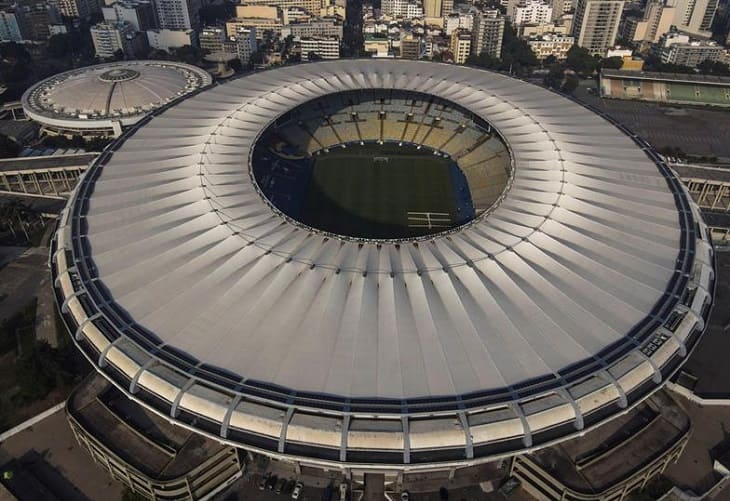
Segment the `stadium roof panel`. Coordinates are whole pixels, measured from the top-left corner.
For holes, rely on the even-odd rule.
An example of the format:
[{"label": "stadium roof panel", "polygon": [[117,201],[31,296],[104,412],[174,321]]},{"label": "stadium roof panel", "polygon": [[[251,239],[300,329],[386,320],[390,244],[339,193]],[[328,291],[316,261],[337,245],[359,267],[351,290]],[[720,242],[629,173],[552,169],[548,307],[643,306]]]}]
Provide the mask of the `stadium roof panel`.
[{"label": "stadium roof panel", "polygon": [[[524,430],[521,444],[529,446],[533,431],[575,420],[575,427],[553,433],[566,435],[583,427],[583,416],[611,402],[622,407],[650,391],[695,341],[711,298],[712,259],[699,214],[667,167],[651,161],[651,151],[590,110],[544,89],[498,74],[463,67],[406,61],[344,60],[294,66],[257,73],[187,98],[129,134],[88,173],[61,219],[55,265],[60,296],[78,329],[77,339],[116,356],[118,339],[130,338],[153,358],[161,357],[183,374],[264,402],[340,411],[368,406],[389,413],[460,409],[490,410],[484,402],[516,403],[543,395],[532,407],[511,407],[514,424],[501,423],[498,433],[510,438],[515,426]],[[274,212],[258,191],[247,166],[253,144],[270,121],[306,100],[349,89],[393,87],[438,95],[470,109],[498,129],[514,156],[514,181],[501,204],[490,213],[449,234],[419,241],[394,243],[358,241],[307,230]],[[169,381],[148,379],[144,363],[116,362],[114,367],[169,402],[187,390]],[[220,422],[226,406],[198,411]],[[688,287],[706,291],[695,304],[686,298]],[[216,374],[200,370],[203,363],[218,368]],[[185,355],[164,355],[169,345]],[[477,448],[487,455],[500,447]],[[669,315],[682,312],[675,326]]]}]

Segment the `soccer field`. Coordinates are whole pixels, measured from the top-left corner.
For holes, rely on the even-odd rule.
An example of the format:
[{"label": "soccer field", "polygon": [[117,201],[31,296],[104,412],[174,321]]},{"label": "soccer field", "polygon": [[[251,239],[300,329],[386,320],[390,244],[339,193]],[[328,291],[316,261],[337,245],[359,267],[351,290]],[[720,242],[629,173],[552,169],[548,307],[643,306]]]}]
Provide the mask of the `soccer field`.
[{"label": "soccer field", "polygon": [[400,238],[429,234],[455,226],[457,208],[451,169],[458,169],[450,159],[433,155],[431,151],[408,146],[368,144],[350,146],[345,149],[336,149],[314,159],[312,176],[301,216],[306,224],[332,232],[351,236],[373,238]]}]

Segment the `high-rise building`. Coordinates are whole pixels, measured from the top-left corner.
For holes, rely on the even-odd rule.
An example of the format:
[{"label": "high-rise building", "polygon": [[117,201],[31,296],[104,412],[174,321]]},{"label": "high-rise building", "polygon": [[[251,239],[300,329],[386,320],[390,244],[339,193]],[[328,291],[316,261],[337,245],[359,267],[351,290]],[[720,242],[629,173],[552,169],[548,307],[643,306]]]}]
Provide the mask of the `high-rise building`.
[{"label": "high-rise building", "polygon": [[257,31],[255,27],[240,27],[234,37],[230,37],[230,41],[235,41],[235,51],[241,63],[245,65],[249,63],[251,56],[257,49]]},{"label": "high-rise building", "polygon": [[442,0],[423,0],[423,5],[424,13],[425,17],[430,18],[436,18],[443,17],[443,5]]},{"label": "high-rise building", "polygon": [[157,28],[155,8],[150,0],[120,0],[102,7],[102,13],[106,21],[114,23],[124,22],[128,22],[134,27],[136,31],[145,31],[149,29]]},{"label": "high-rise building", "polygon": [[694,33],[707,32],[711,30],[712,24],[718,5],[718,0],[668,0],[668,5],[676,8],[673,23],[681,30]]},{"label": "high-rise building", "polygon": [[207,26],[202,28],[199,37],[199,45],[201,49],[205,49],[212,53],[223,51],[223,44],[226,38],[225,28],[216,26]]},{"label": "high-rise building", "polygon": [[422,40],[419,38],[411,36],[404,37],[400,41],[400,57],[403,59],[408,59],[415,60],[420,58],[422,53]]},{"label": "high-rise building", "polygon": [[471,53],[475,55],[486,53],[491,56],[497,58],[501,57],[502,41],[504,33],[505,19],[498,10],[486,10],[478,13],[474,16],[472,34]]},{"label": "high-rise building", "polygon": [[609,47],[613,46],[617,37],[619,24],[624,6],[624,0],[578,0],[573,27],[573,35],[576,40],[576,44],[588,50],[591,54],[604,56]]},{"label": "high-rise building", "polygon": [[131,24],[127,22],[112,23],[106,22],[102,22],[91,27],[90,31],[95,49],[96,56],[100,58],[113,58],[121,51],[125,58],[135,58],[141,56],[140,51],[140,42],[137,32]]},{"label": "high-rise building", "polygon": [[54,0],[52,2],[59,12],[65,16],[70,17],[87,19],[92,15],[100,11],[100,3],[96,0]]},{"label": "high-rise building", "polygon": [[18,12],[16,12],[16,6],[6,5],[0,11],[0,41],[5,42],[12,41],[16,42],[24,40],[24,35],[22,27],[22,15]]},{"label": "high-rise building", "polygon": [[460,29],[471,31],[473,27],[473,21],[474,15],[470,12],[466,13],[453,13],[444,17],[444,27],[446,35],[450,36],[455,30]]},{"label": "high-rise building", "polygon": [[471,52],[472,44],[472,39],[469,33],[463,30],[458,30],[453,32],[450,39],[450,50],[453,54],[454,62],[457,64],[464,64]]},{"label": "high-rise building", "polygon": [[552,7],[541,0],[523,0],[515,7],[513,13],[511,13],[512,21],[515,26],[520,26],[524,24],[547,24],[552,18]]},{"label": "high-rise building", "polygon": [[572,10],[573,5],[571,0],[550,0],[550,5],[552,8],[551,21],[556,21],[560,19],[562,15]]},{"label": "high-rise building", "polygon": [[424,13],[421,3],[414,0],[383,0],[381,4],[383,14],[392,17],[400,17],[410,19],[421,17],[425,14]]},{"label": "high-rise building", "polygon": [[156,0],[155,2],[157,9],[158,25],[160,29],[175,30],[198,30],[200,27],[200,22],[199,11],[202,5],[201,0]]},{"label": "high-rise building", "polygon": [[452,0],[442,0],[442,17],[443,17],[447,16],[453,12],[453,7],[454,1]]},{"label": "high-rise building", "polygon": [[663,1],[659,0],[653,0],[646,4],[644,15],[642,18],[629,17],[625,21],[622,35],[626,39],[637,42],[656,43],[662,35],[670,31],[675,15],[676,8],[664,5]]},{"label": "high-rise building", "polygon": [[24,33],[24,39],[31,40],[47,40],[51,35],[49,25],[61,22],[56,7],[44,0],[19,0],[15,6],[17,15],[20,16],[21,28]]}]

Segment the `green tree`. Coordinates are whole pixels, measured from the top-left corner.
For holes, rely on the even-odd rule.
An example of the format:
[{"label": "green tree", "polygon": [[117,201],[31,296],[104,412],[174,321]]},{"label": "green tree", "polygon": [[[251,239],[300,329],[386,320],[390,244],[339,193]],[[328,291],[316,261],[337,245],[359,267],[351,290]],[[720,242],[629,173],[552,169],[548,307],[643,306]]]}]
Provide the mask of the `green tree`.
[{"label": "green tree", "polygon": [[157,60],[170,60],[170,55],[167,51],[160,49],[152,49],[148,55],[149,60],[150,59]]},{"label": "green tree", "polygon": [[466,64],[484,68],[493,69],[500,69],[502,65],[502,60],[494,57],[485,52],[483,52],[477,55],[471,55],[467,57]]},{"label": "green tree", "polygon": [[78,31],[74,31],[69,33],[59,34],[54,35],[49,38],[47,44],[47,52],[49,56],[58,59],[66,58],[75,53],[80,53],[83,49],[83,45]]},{"label": "green tree", "polygon": [[85,144],[84,149],[87,151],[101,152],[112,140],[112,138],[102,137],[94,137],[92,138],[85,139]]},{"label": "green tree", "polygon": [[577,45],[574,45],[568,50],[565,64],[567,68],[572,70],[582,75],[587,76],[591,75],[595,70],[599,60],[595,57],[586,49]]},{"label": "green tree", "polygon": [[265,58],[265,54],[262,50],[258,50],[251,54],[251,55],[249,59],[249,66],[252,67],[264,64]]},{"label": "green tree", "polygon": [[730,66],[724,63],[718,61],[714,61],[707,59],[698,65],[697,69],[700,73],[705,74],[721,76],[726,76],[730,75]]},{"label": "green tree", "polygon": [[20,151],[20,146],[14,141],[7,136],[0,134],[0,158],[13,158],[17,156]]},{"label": "green tree", "polygon": [[30,54],[24,46],[15,42],[4,42],[0,44],[0,56],[3,60],[7,60],[15,62],[19,62],[27,64],[31,62],[31,58]]},{"label": "green tree", "polygon": [[562,86],[561,90],[566,93],[572,94],[578,86],[580,81],[578,77],[574,74],[570,74],[566,76],[565,81]]},{"label": "green tree", "polygon": [[558,60],[556,56],[551,54],[552,55],[547,56],[542,62],[543,66],[548,67],[558,63]]},{"label": "green tree", "polygon": [[615,57],[605,58],[601,60],[600,65],[601,68],[619,70],[623,65],[623,59],[617,56]]},{"label": "green tree", "polygon": [[174,60],[193,65],[201,65],[205,54],[204,50],[190,45],[186,45],[172,50],[172,55]]},{"label": "green tree", "polygon": [[695,73],[695,69],[687,66],[670,63],[663,63],[659,57],[653,54],[649,54],[645,59],[644,64],[644,71],[665,72],[670,73],[691,74]]},{"label": "green tree", "polygon": [[562,66],[558,64],[555,64],[550,67],[548,74],[544,78],[543,83],[546,87],[556,89],[560,89],[562,86],[564,78],[564,70]]},{"label": "green tree", "polygon": [[486,53],[482,53],[468,57],[466,63],[470,65],[501,71],[508,71],[518,75],[527,75],[531,73],[532,69],[539,65],[537,58],[525,40],[517,37],[509,22],[506,22],[502,41],[502,48],[501,57],[497,58]]},{"label": "green tree", "polygon": [[240,59],[239,58],[235,58],[230,61],[229,64],[231,68],[232,69],[237,73],[243,71],[243,66]]},{"label": "green tree", "polygon": [[539,65],[537,58],[532,50],[526,40],[518,37],[510,22],[505,20],[504,35],[503,33],[501,60],[502,60],[501,70],[511,72],[518,75],[527,75],[531,73],[532,69]]}]

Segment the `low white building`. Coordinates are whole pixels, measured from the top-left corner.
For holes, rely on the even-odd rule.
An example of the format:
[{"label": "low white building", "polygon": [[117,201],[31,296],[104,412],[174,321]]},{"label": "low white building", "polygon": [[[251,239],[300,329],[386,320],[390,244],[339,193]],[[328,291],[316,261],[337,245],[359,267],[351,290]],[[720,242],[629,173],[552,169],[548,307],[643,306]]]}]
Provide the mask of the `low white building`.
[{"label": "low white building", "polygon": [[461,29],[471,31],[473,27],[473,13],[454,13],[444,17],[444,26],[445,34],[449,36],[455,31]]},{"label": "low white building", "polygon": [[154,30],[147,30],[147,35],[150,47],[155,49],[167,51],[168,52],[172,49],[179,48],[187,45],[194,46],[198,45],[197,33],[193,30],[178,30],[156,29]]},{"label": "low white building", "polygon": [[694,67],[706,60],[719,61],[724,58],[725,51],[723,47],[713,41],[701,40],[696,40],[685,34],[676,32],[671,32],[662,36],[658,45],[657,50],[662,62]]},{"label": "low white building", "polygon": [[511,15],[514,26],[520,26],[524,24],[546,24],[551,21],[552,13],[552,7],[548,4],[540,0],[523,0],[514,7],[514,11]]},{"label": "low white building", "polygon": [[401,18],[410,19],[423,17],[424,12],[422,3],[415,0],[382,0],[382,11],[384,15],[395,18]]},{"label": "low white building", "polygon": [[574,37],[568,35],[556,33],[548,33],[531,37],[526,41],[538,60],[543,60],[550,56],[554,56],[559,60],[563,60],[567,58],[567,53],[574,44]]},{"label": "low white building", "polygon": [[337,37],[304,37],[299,40],[301,51],[301,57],[302,61],[309,61],[309,53],[313,53],[323,59],[339,59],[340,55],[340,39]]},{"label": "low white building", "polygon": [[294,23],[283,27],[281,33],[282,39],[288,36],[299,37],[328,37],[335,36],[341,39],[343,35],[343,24],[333,19],[320,19],[302,23]]},{"label": "low white building", "polygon": [[628,48],[620,47],[613,47],[608,49],[605,58],[618,57],[623,58],[627,57],[631,58],[633,55],[633,50]]}]

